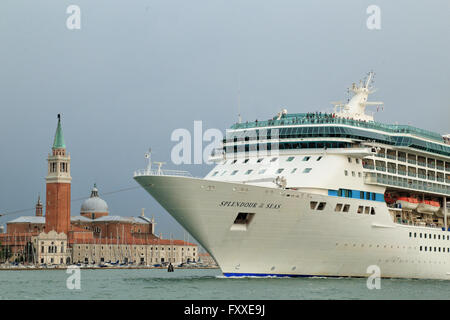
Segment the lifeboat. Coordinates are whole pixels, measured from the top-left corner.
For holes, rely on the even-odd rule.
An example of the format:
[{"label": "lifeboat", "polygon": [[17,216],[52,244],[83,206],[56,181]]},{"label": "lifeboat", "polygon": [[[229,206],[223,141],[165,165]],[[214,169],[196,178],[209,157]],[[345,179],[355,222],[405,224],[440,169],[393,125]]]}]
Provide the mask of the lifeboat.
[{"label": "lifeboat", "polygon": [[[436,212],[436,216],[440,217],[444,217],[444,207],[440,207],[438,211]],[[450,208],[448,206],[447,209],[447,216],[450,212]]]},{"label": "lifeboat", "polygon": [[422,200],[421,202],[420,200],[417,208],[417,212],[425,214],[431,214],[438,213],[438,212],[440,208],[440,204],[438,201],[428,200]]},{"label": "lifeboat", "polygon": [[411,197],[401,196],[397,198],[396,203],[400,205],[402,209],[414,210],[418,208],[419,204],[419,200],[417,198]]},{"label": "lifeboat", "polygon": [[386,192],[384,195],[385,202],[388,204],[392,204],[395,203],[395,196],[394,198],[393,194]]}]

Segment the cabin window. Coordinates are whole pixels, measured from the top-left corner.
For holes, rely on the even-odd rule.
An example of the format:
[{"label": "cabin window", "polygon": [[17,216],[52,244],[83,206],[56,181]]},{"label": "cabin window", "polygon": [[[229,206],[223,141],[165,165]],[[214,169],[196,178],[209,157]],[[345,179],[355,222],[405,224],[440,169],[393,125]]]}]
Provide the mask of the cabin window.
[{"label": "cabin window", "polygon": [[258,173],[258,174],[262,174],[266,172],[266,169],[261,169]]},{"label": "cabin window", "polygon": [[359,214],[361,214],[363,211],[363,206],[359,206],[357,212]]},{"label": "cabin window", "polygon": [[303,173],[308,173],[313,169],[311,168],[305,168],[303,171]]},{"label": "cabin window", "polygon": [[264,158],[259,158],[257,161],[257,163],[261,163],[262,162]]},{"label": "cabin window", "polygon": [[316,161],[320,161],[322,158],[322,156],[319,156]]},{"label": "cabin window", "polygon": [[349,212],[350,208],[350,205],[349,204],[345,204],[343,210],[343,212]]},{"label": "cabin window", "polygon": [[235,174],[239,171],[237,170],[235,170],[231,173],[232,177],[233,175],[237,175]]},{"label": "cabin window", "polygon": [[324,209],[326,205],[326,203],[324,202],[320,202],[317,208],[317,210],[324,210]]},{"label": "cabin window", "polygon": [[272,158],[270,162],[274,162],[279,158],[275,157],[273,158]]},{"label": "cabin window", "polygon": [[245,159],[243,163],[248,163],[249,159]]},{"label": "cabin window", "polygon": [[288,157],[286,161],[289,162],[293,161],[295,157],[291,157],[293,156],[289,157]]},{"label": "cabin window", "polygon": [[294,168],[291,172],[291,174],[295,173],[297,169],[298,168]]},{"label": "cabin window", "polygon": [[244,174],[247,175],[252,174],[250,173],[254,170],[251,169],[250,170],[246,170],[248,171]]},{"label": "cabin window", "polygon": [[282,168],[279,169],[275,172],[278,174],[284,171],[284,169]]},{"label": "cabin window", "polygon": [[311,201],[310,203],[310,207],[313,211],[316,207],[317,205],[317,202],[315,201]]},{"label": "cabin window", "polygon": [[371,215],[375,215],[375,210],[372,206],[371,209],[370,215],[371,213]]},{"label": "cabin window", "polygon": [[365,207],[364,213],[367,214],[369,214],[370,210],[370,207]]},{"label": "cabin window", "polygon": [[339,203],[337,205],[336,203],[335,212],[340,212],[342,209],[343,204]]},{"label": "cabin window", "polygon": [[309,161],[310,157],[311,156],[306,156],[301,160],[304,161]]},{"label": "cabin window", "polygon": [[217,175],[219,171],[215,171],[212,175],[212,176],[216,176]]}]

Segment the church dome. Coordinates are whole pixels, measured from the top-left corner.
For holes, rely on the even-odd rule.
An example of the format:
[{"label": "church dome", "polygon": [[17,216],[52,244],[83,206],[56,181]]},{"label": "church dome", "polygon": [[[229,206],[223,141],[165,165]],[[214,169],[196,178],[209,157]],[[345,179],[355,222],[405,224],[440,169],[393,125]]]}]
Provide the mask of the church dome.
[{"label": "church dome", "polygon": [[108,207],[106,202],[98,196],[98,190],[95,184],[93,189],[92,189],[90,198],[84,201],[81,207],[80,213],[104,213],[108,212]]}]

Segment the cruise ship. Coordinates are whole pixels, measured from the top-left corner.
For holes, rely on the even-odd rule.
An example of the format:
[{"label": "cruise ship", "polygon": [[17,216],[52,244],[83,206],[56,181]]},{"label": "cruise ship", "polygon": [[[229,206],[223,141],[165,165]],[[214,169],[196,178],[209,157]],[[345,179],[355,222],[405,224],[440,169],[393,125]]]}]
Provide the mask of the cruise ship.
[{"label": "cruise ship", "polygon": [[379,268],[382,278],[450,279],[450,233],[447,198],[450,194],[450,135],[443,135],[411,126],[376,122],[370,108],[383,108],[382,102],[368,102],[368,97],[373,91],[373,73],[369,73],[366,79],[350,87],[351,98],[345,103],[335,102],[333,112],[289,113],[284,109],[267,121],[237,122],[227,131],[221,147],[212,154],[213,168],[204,178],[192,177],[186,172],[151,167],[134,172],[134,179],[180,223],[216,260],[225,276],[292,276],[369,277],[372,266]]}]

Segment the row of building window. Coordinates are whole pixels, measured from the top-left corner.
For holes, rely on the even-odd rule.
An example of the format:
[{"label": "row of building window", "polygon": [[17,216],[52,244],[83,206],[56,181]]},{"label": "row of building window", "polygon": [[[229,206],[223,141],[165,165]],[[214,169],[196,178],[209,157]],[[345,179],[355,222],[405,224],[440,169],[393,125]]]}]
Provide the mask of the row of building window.
[{"label": "row of building window", "polygon": [[[442,251],[441,251],[441,247],[433,247],[429,246],[431,247],[423,246],[425,247],[420,246],[420,251],[438,252],[449,252],[450,254],[450,248],[446,248],[442,247]],[[429,250],[426,249],[429,248]]]},{"label": "row of building window", "polygon": [[[296,158],[293,156],[289,156],[291,157],[287,157],[285,161],[287,162],[291,162]],[[302,159],[302,161],[309,161],[311,158],[311,156],[304,156]],[[264,158],[258,158],[256,161],[256,163],[261,163],[266,159]],[[243,164],[249,163],[250,159],[248,158],[247,158],[242,161]],[[274,162],[278,160],[278,157],[275,157],[271,158],[270,162]],[[236,159],[230,161],[230,164],[235,164],[239,161]],[[324,156],[318,156],[316,159],[316,161],[320,161],[323,157]],[[227,164],[228,161],[226,161],[222,164]]]},{"label": "row of building window", "polygon": [[[419,238],[430,239],[434,239],[441,240],[441,235],[439,234],[432,234],[413,232],[409,232],[409,237],[412,238]],[[450,240],[450,235],[442,235],[442,240]]]},{"label": "row of building window", "polygon": [[[65,162],[61,162],[60,165],[60,172],[68,172],[68,164]],[[57,172],[57,163],[55,162],[51,162],[50,165],[50,172]]]},{"label": "row of building window", "polygon": [[[245,171],[244,175],[248,175],[252,174],[255,170],[251,169],[247,169],[249,170]],[[275,174],[281,174],[286,169],[282,168],[280,168],[276,170]],[[263,174],[267,172],[267,169],[265,168],[261,169],[260,169],[257,174]],[[312,168],[306,168],[301,172],[303,173],[307,173],[311,172]],[[233,170],[230,175],[232,176],[236,175],[239,171],[240,170]],[[293,168],[290,172],[290,174],[292,174],[296,172],[298,168]],[[220,171],[215,171],[212,175],[212,177],[217,176],[219,172]],[[219,175],[221,176],[225,175],[227,172],[227,170],[225,170]]]},{"label": "row of building window", "polygon": [[[57,246],[48,246],[48,253],[58,253],[58,249]],[[45,253],[45,247],[43,246],[41,246],[41,252],[44,253]],[[61,246],[61,248],[60,253],[64,253],[64,246]]]},{"label": "row of building window", "polygon": [[[359,214],[366,214],[375,215],[375,209],[374,207],[366,206],[359,206],[357,212]],[[313,210],[317,210],[321,211],[325,209],[326,205],[326,202],[324,202],[310,201],[310,208]],[[349,212],[350,210],[350,206],[351,205],[347,204],[337,203],[334,212]]]},{"label": "row of building window", "polygon": [[328,193],[329,196],[335,196],[349,198],[364,200],[379,201],[384,202],[384,195],[379,193],[363,191],[359,190],[343,189],[340,189],[336,190],[329,190]]}]

